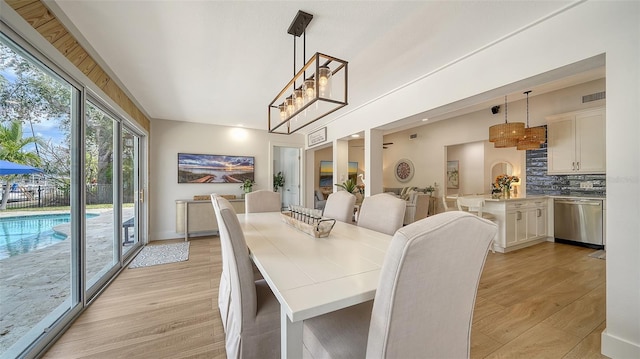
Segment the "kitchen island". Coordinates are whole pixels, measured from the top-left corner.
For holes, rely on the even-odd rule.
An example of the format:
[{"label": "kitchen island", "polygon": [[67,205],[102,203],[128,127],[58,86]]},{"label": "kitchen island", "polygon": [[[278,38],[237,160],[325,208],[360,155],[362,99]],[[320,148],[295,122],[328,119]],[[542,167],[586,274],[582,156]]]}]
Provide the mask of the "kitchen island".
[{"label": "kitchen island", "polygon": [[605,198],[599,198],[580,196],[536,196],[501,198],[494,198],[488,195],[469,197],[482,197],[484,201],[483,213],[489,213],[495,217],[494,221],[498,226],[498,232],[495,239],[494,250],[498,252],[504,253],[533,245],[545,241],[554,241],[554,199],[576,199],[585,200],[594,199],[606,202]]},{"label": "kitchen island", "polygon": [[494,250],[503,253],[530,246],[550,239],[553,240],[553,217],[549,210],[551,198],[546,196],[514,197],[508,199],[502,198],[497,199],[490,196],[486,196],[483,212],[492,214],[495,218],[495,222],[498,226],[498,232],[494,244]]}]

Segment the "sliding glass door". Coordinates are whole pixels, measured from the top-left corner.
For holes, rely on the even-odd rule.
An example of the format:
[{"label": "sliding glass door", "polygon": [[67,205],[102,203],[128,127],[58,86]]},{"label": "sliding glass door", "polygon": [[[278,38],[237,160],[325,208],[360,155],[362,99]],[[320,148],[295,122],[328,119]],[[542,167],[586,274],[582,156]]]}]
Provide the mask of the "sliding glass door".
[{"label": "sliding glass door", "polygon": [[61,327],[82,307],[81,274],[80,231],[82,218],[75,213],[71,205],[80,195],[81,184],[74,178],[82,169],[74,165],[80,154],[81,119],[82,95],[80,88],[69,79],[59,76],[0,33],[0,160],[31,166],[36,168],[28,174],[12,173],[0,176],[2,183],[0,211],[0,357],[14,358],[19,356],[33,343],[50,340],[56,329]]},{"label": "sliding glass door", "polygon": [[121,134],[122,160],[122,203],[121,201],[122,238],[123,253],[126,255],[139,243],[139,229],[142,222],[140,206],[143,196],[142,187],[140,183],[140,157],[139,153],[140,137],[127,127],[123,126]]},{"label": "sliding glass door", "polygon": [[59,69],[0,22],[0,160],[34,167],[30,173],[12,173],[0,176],[0,358],[33,357],[58,335],[114,276],[143,243],[143,180],[142,132],[131,126],[106,102]]},{"label": "sliding glass door", "polygon": [[117,151],[114,151],[115,134],[118,123],[112,116],[88,100],[85,105],[85,154],[84,158],[85,164],[85,229],[85,274],[87,291],[92,293],[92,287],[97,283],[118,264],[119,258],[117,241],[118,237],[115,230],[116,216],[114,205],[117,201],[118,178],[114,160],[117,160]]}]

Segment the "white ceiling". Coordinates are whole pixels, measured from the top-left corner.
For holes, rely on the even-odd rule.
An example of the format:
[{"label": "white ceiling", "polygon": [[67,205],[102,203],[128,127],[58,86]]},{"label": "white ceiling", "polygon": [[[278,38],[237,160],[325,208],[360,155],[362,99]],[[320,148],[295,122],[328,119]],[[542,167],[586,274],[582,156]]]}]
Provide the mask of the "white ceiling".
[{"label": "white ceiling", "polygon": [[[307,59],[315,52],[321,52],[349,61],[349,107],[356,107],[519,29],[568,4],[563,1],[264,1],[213,1],[143,0],[139,1],[95,0],[78,1],[57,0],[47,3],[110,75],[115,78],[151,118],[266,129],[267,106],[293,75],[293,37],[286,32],[298,9],[313,14],[314,18],[306,30],[306,47]],[[302,42],[298,41],[298,70],[302,61]],[[342,110],[328,116],[327,120],[340,115]]]}]

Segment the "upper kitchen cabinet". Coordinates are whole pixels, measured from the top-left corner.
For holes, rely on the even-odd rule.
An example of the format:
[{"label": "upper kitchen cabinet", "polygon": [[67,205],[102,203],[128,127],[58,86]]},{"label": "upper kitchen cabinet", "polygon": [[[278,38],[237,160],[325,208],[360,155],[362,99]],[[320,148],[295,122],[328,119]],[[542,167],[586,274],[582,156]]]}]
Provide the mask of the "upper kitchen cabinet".
[{"label": "upper kitchen cabinet", "polygon": [[548,174],[574,174],[578,173],[589,174],[604,174],[606,170],[605,145],[605,107],[592,109],[547,117],[548,145]]}]

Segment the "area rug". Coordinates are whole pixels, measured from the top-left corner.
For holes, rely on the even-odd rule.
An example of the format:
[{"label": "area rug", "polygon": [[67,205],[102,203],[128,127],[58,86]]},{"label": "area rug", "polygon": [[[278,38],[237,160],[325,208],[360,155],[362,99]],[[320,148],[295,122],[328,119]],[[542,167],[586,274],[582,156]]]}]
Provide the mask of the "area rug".
[{"label": "area rug", "polygon": [[591,257],[605,260],[606,258],[606,251],[604,250],[598,250],[594,252],[590,254],[589,253],[589,257]]},{"label": "area rug", "polygon": [[190,242],[186,242],[182,243],[177,243],[145,246],[129,265],[129,268],[137,268],[172,263],[184,261],[188,260],[189,254],[189,248]]}]

